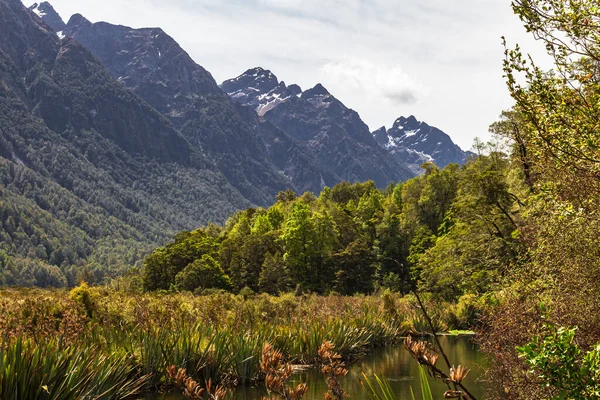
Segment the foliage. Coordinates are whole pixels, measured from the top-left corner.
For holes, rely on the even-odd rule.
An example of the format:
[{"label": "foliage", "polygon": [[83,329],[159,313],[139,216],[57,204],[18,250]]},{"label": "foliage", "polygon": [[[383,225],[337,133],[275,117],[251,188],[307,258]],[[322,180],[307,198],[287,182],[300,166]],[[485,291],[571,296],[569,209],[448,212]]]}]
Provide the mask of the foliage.
[{"label": "foliage", "polygon": [[283,354],[273,348],[270,344],[266,343],[263,347],[260,366],[262,371],[265,375],[265,381],[268,392],[275,395],[284,400],[298,400],[302,398],[308,389],[307,383],[300,383],[294,388],[289,388],[286,383],[291,377],[293,373],[293,368],[291,364],[284,361]]},{"label": "foliage", "polygon": [[574,342],[576,330],[558,327],[550,323],[545,325],[542,336],[535,336],[532,341],[524,346],[516,348],[520,356],[524,360],[530,369],[529,374],[533,375],[542,387],[548,388],[554,399],[567,399],[580,400],[596,398],[600,398],[600,345],[596,345],[593,349],[585,352]]},{"label": "foliage", "polygon": [[133,357],[120,354],[102,354],[98,348],[92,345],[80,346],[66,346],[56,340],[36,344],[22,337],[13,342],[5,343],[0,347],[0,397],[4,398],[68,400],[72,399],[89,398],[124,399],[140,392],[147,378],[136,375]]},{"label": "foliage", "polygon": [[[327,340],[341,357],[332,356],[330,365],[337,371],[338,362],[346,362],[366,354],[371,348],[397,342],[410,328],[400,316],[388,314],[381,298],[362,296],[355,297],[303,295],[298,297],[288,294],[277,297],[261,294],[245,297],[224,292],[196,297],[188,292],[180,294],[134,294],[116,291],[103,287],[88,287],[82,285],[71,292],[62,290],[16,289],[0,290],[0,331],[5,351],[27,354],[33,360],[28,364],[35,369],[20,376],[31,381],[23,381],[11,372],[16,361],[3,364],[0,358],[0,388],[18,386],[24,390],[39,390],[28,385],[48,373],[45,369],[53,365],[60,369],[62,357],[72,354],[87,360],[82,366],[102,374],[97,379],[98,389],[106,390],[111,382],[126,391],[130,381],[140,383],[139,390],[168,388],[177,383],[167,377],[172,365],[187,371],[178,382],[189,384],[190,393],[205,389],[208,381],[216,385],[257,384],[265,379],[260,370],[260,359],[263,343],[270,342],[281,352],[284,361],[296,364],[314,364],[318,362],[321,345]],[[416,306],[400,302],[397,294],[390,293],[399,315],[414,315],[419,312]],[[84,298],[93,299],[93,311],[90,316],[84,306]],[[192,386],[192,380],[202,386]]]},{"label": "foliage", "polygon": [[85,311],[87,318],[92,318],[94,313],[95,306],[93,297],[94,297],[87,284],[84,282],[77,287],[72,289],[69,293],[69,298],[81,306],[81,308]]},{"label": "foliage", "polygon": [[361,380],[361,384],[363,387],[369,399],[374,400],[395,400],[396,397],[391,387],[385,377],[381,378],[374,374],[374,382],[367,375],[363,373],[363,380]]},{"label": "foliage", "polygon": [[326,341],[320,346],[318,353],[321,366],[321,371],[326,377],[326,382],[329,390],[325,395],[325,400],[343,400],[347,393],[342,388],[339,380],[348,373],[345,363],[341,359],[341,355],[335,353],[333,344]]},{"label": "foliage", "polygon": [[[231,282],[233,291],[238,292],[246,286],[254,291],[275,294],[297,287],[310,291],[325,293],[332,290],[340,294],[371,293],[382,286],[406,294],[417,283],[441,299],[454,301],[464,294],[485,292],[502,277],[504,269],[518,258],[521,252],[519,235],[513,234],[518,228],[521,209],[519,197],[521,187],[507,179],[511,166],[508,159],[499,152],[481,156],[461,168],[452,164],[441,170],[432,165],[425,165],[425,174],[400,185],[391,185],[385,190],[378,190],[372,182],[352,184],[344,183],[323,190],[319,197],[308,194],[299,197],[284,193],[278,196],[278,202],[268,209],[252,208],[235,213],[220,231],[209,227],[178,234],[171,243],[154,251],[144,262],[144,285],[146,290],[178,288],[192,291],[200,287],[199,280],[188,280],[188,285],[182,286],[176,277],[190,276],[188,266],[208,255],[215,259]],[[205,284],[201,288],[217,287]]]},{"label": "foliage", "polygon": [[232,285],[230,279],[223,271],[219,264],[209,254],[204,254],[201,259],[193,261],[189,264],[180,272],[175,277],[175,284],[179,289],[192,291],[201,288],[225,289],[230,289]]},{"label": "foliage", "polygon": [[181,368],[177,369],[174,364],[167,369],[167,376],[173,381],[174,385],[178,387],[186,398],[195,399],[205,399],[204,394],[206,394],[210,400],[220,400],[224,399],[227,393],[227,390],[221,386],[216,386],[213,391],[212,381],[206,382],[206,388],[202,388],[197,382],[187,375],[186,370]]},{"label": "foliage", "polygon": [[[363,379],[361,380],[361,384],[370,400],[396,400],[397,398],[389,383],[385,377],[380,377],[375,374],[373,380],[363,373]],[[419,367],[419,380],[422,397],[423,400],[433,400],[433,397],[428,379],[424,367]],[[411,398],[414,400],[416,399],[412,388],[411,386]]]},{"label": "foliage", "polygon": [[[544,46],[553,63],[553,70],[545,71],[519,47],[506,48],[504,70],[509,90],[515,101],[515,106],[502,114],[501,119],[490,130],[508,140],[513,168],[508,182],[522,181],[521,190],[510,190],[517,198],[511,209],[522,209],[518,216],[510,215],[518,228],[512,232],[505,254],[517,254],[504,270],[504,278],[494,291],[486,296],[487,309],[481,314],[480,337],[482,349],[490,355],[491,363],[486,377],[493,383],[489,398],[544,398],[560,395],[559,390],[565,390],[566,399],[578,392],[584,398],[594,398],[578,390],[569,390],[590,381],[580,373],[583,355],[600,342],[598,331],[598,287],[596,283],[599,275],[598,233],[600,146],[598,131],[600,87],[598,77],[598,62],[600,58],[599,9],[594,1],[513,0],[513,9],[525,27]],[[526,364],[527,360],[543,364],[544,368],[553,368],[551,352],[565,350],[565,377],[572,373],[571,382],[552,381],[562,387],[554,388],[550,380],[558,377]],[[573,339],[571,330],[548,329],[547,322],[559,326],[578,326],[577,337]],[[551,312],[540,312],[538,305],[541,301],[548,305]],[[516,348],[529,353],[520,359]],[[522,372],[532,369],[538,371],[527,375]],[[555,362],[562,357],[556,353]]]}]

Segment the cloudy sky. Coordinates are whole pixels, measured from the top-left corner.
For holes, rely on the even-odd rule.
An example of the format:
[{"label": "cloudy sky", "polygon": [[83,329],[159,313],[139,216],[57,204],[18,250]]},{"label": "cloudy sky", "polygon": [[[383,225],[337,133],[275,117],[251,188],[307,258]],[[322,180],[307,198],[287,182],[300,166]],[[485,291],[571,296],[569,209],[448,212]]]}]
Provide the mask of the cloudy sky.
[{"label": "cloudy sky", "polygon": [[384,125],[389,127],[398,116],[411,114],[447,132],[464,149],[470,148],[474,137],[489,138],[488,127],[511,104],[502,75],[503,49],[500,36],[505,35],[510,43],[518,43],[535,55],[541,54],[540,44],[533,41],[512,13],[509,0],[168,0],[49,0],[66,21],[73,13],[81,13],[93,22],[104,21],[136,27],[160,27],[177,40],[197,62],[209,70],[219,83],[255,66],[266,67],[287,83],[298,83],[304,90],[320,82],[349,107],[358,111],[372,130]]}]

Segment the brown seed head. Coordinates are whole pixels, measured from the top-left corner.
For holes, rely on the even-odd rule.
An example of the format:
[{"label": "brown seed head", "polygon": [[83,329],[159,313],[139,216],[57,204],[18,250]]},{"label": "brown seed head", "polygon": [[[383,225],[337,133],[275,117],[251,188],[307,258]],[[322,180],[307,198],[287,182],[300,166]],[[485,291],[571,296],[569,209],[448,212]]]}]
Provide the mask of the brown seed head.
[{"label": "brown seed head", "polygon": [[450,370],[450,372],[449,377],[452,382],[459,383],[467,376],[470,371],[470,370],[460,365],[459,366],[455,368],[454,365]]}]

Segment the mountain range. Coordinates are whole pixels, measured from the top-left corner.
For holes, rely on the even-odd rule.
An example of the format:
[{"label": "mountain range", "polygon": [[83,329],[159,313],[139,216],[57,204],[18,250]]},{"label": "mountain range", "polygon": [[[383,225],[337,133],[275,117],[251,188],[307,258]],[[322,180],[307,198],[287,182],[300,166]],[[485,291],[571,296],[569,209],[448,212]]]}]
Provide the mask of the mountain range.
[{"label": "mountain range", "polygon": [[442,132],[412,118],[397,120],[392,129],[371,133],[362,119],[319,84],[308,90],[281,82],[269,71],[257,67],[220,85],[178,45],[176,41],[159,28],[136,29],[102,22],[92,23],[78,13],[65,22],[47,1],[27,8],[18,0],[0,0],[0,283],[46,286],[73,284],[82,270],[98,282],[123,271],[140,260],[150,247],[162,243],[174,233],[211,222],[223,222],[233,211],[252,206],[268,206],[279,191],[314,192],[342,181],[373,180],[379,187],[414,176],[421,161],[464,162],[465,154]]},{"label": "mountain range", "polygon": [[[374,180],[380,187],[390,181],[388,176],[396,174],[407,176],[416,175],[422,172],[420,166],[425,162],[433,162],[441,168],[451,163],[464,164],[471,153],[461,150],[447,134],[436,128],[418,120],[413,116],[406,118],[400,117],[389,131],[383,127],[372,133],[356,112],[348,108],[337,99],[321,84],[305,91],[295,84],[287,85],[281,81],[270,71],[259,67],[245,71],[242,75],[224,82],[220,86],[235,102],[253,108],[262,119],[269,121],[282,130],[310,147],[313,154],[318,154],[321,162],[348,180]],[[362,174],[353,168],[349,160],[358,160],[359,165],[370,165]],[[351,171],[355,171],[355,175],[346,176]]]}]

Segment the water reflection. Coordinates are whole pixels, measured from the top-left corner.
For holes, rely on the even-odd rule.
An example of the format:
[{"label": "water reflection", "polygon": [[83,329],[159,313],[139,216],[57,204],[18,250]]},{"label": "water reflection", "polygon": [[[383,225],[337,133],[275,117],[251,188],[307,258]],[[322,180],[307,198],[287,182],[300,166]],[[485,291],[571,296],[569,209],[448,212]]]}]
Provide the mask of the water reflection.
[{"label": "water reflection", "polygon": [[[348,375],[342,379],[342,386],[348,393],[352,399],[362,399],[366,397],[359,382],[362,371],[370,376],[374,374],[383,375],[387,377],[394,392],[399,400],[411,400],[410,387],[414,391],[417,399],[421,398],[418,366],[401,344],[400,346],[375,349],[371,354],[350,367]],[[451,362],[467,366],[472,369],[464,382],[467,387],[476,398],[483,399],[484,385],[476,380],[481,376],[484,360],[476,345],[467,337],[459,337],[443,336],[440,340]],[[322,400],[327,388],[323,375],[314,370],[308,370],[294,375],[290,382],[293,386],[303,381],[309,384],[309,389],[304,398],[306,400]],[[266,395],[266,391],[262,388],[242,387],[237,389],[228,398],[235,400],[257,400]],[[433,394],[435,399],[441,399],[447,388],[443,383],[430,379]],[[175,395],[168,395],[160,400],[173,400],[183,398]],[[438,363],[442,370],[446,370],[444,363],[440,356]]]}]

